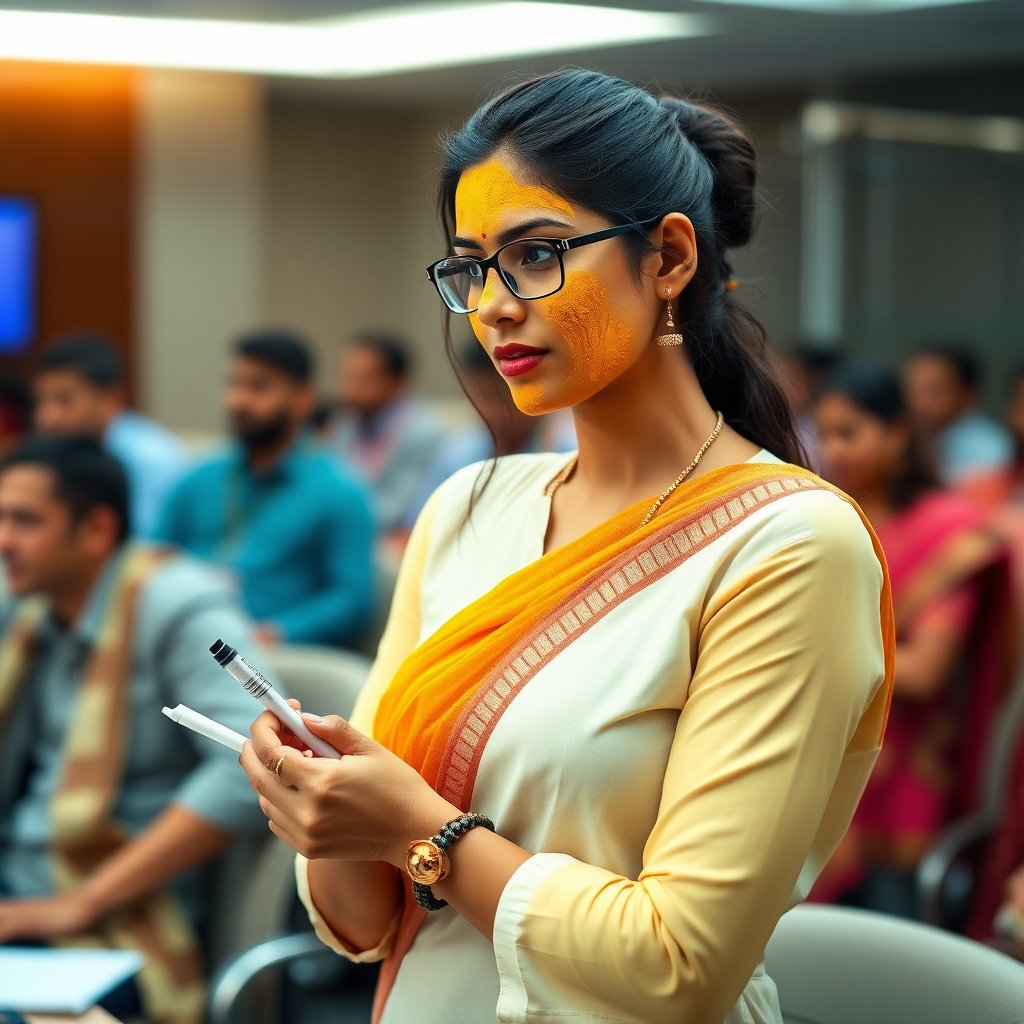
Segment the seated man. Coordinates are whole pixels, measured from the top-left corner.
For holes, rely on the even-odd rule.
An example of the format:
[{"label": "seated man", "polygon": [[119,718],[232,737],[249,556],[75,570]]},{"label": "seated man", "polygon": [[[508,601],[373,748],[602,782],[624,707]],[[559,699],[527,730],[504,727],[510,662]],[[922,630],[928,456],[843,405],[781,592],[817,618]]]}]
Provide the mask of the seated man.
[{"label": "seated man", "polygon": [[401,529],[415,512],[414,507],[444,432],[439,420],[411,394],[409,383],[409,358],[405,347],[398,339],[382,334],[369,333],[356,336],[340,358],[337,397],[341,412],[329,428],[328,444],[371,485],[377,526],[385,533]]},{"label": "seated man", "polygon": [[33,384],[35,399],[35,426],[41,434],[56,436],[88,435],[97,439],[122,464],[128,480],[133,533],[140,538],[151,538],[170,490],[185,471],[189,460],[182,444],[171,432],[138,412],[127,410],[123,370],[119,357],[109,343],[97,337],[77,335],[46,350],[38,361]]},{"label": "seated man", "polygon": [[260,624],[261,637],[265,642],[344,643],[367,625],[371,613],[373,524],[367,496],[353,477],[306,436],[305,425],[313,409],[312,360],[302,341],[282,333],[264,333],[243,338],[235,347],[225,404],[238,443],[197,466],[181,483],[171,497],[159,535],[167,541],[230,568],[237,577],[249,610]]},{"label": "seated man", "polygon": [[259,808],[233,751],[179,727],[161,715],[161,706],[183,703],[243,734],[261,709],[208,655],[209,643],[222,636],[243,650],[253,647],[251,627],[232,594],[217,575],[189,558],[126,540],[130,522],[124,473],[118,463],[89,438],[38,438],[11,453],[0,464],[0,549],[11,590],[21,598],[3,621],[0,662],[0,943],[46,941],[85,936],[104,945],[144,950],[148,962],[136,980],[148,1018],[162,1022],[199,1022],[203,1008],[203,970],[195,935],[201,920],[203,878],[195,869],[223,850],[236,832],[261,830]]},{"label": "seated man", "polygon": [[980,477],[1004,471],[1012,460],[1012,445],[1008,432],[979,409],[981,367],[978,360],[966,347],[939,343],[921,347],[907,363],[904,378],[906,401],[915,425],[931,445],[936,470],[942,483],[949,487],[969,490]]}]

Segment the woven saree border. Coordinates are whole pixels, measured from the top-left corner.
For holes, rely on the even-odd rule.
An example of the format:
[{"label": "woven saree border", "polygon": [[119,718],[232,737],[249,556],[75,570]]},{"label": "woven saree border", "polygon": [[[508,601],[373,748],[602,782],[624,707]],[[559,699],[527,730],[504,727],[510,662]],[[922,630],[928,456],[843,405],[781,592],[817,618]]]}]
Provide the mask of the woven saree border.
[{"label": "woven saree border", "polygon": [[559,603],[559,607],[534,626],[497,665],[479,686],[452,731],[439,770],[441,796],[467,811],[483,750],[499,720],[521,689],[565,648],[629,598],[666,575],[749,516],[754,511],[800,490],[825,490],[825,485],[804,477],[781,475],[762,480],[758,485],[738,487],[713,503],[656,531],[586,579]]}]

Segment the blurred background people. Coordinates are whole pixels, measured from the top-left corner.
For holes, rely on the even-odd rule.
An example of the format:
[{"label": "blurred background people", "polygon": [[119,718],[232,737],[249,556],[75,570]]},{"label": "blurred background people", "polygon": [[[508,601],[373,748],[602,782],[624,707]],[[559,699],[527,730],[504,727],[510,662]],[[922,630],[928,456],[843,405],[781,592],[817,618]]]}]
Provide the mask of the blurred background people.
[{"label": "blurred background people", "polygon": [[149,1019],[177,1024],[201,1019],[204,977],[195,932],[203,921],[203,878],[194,870],[224,849],[236,832],[262,830],[259,808],[232,751],[175,725],[159,714],[162,705],[184,703],[244,734],[260,708],[206,653],[211,638],[222,637],[241,647],[252,642],[252,626],[222,579],[192,559],[128,540],[130,517],[124,471],[95,441],[84,438],[34,438],[0,462],[0,549],[11,590],[21,599],[3,621],[0,642],[0,943],[51,940],[91,934],[100,944],[144,950],[148,964],[110,1007],[130,1014],[139,991]]},{"label": "blurred background people", "polygon": [[305,341],[284,331],[266,331],[243,337],[235,346],[224,403],[235,443],[203,461],[182,481],[169,500],[159,532],[160,538],[232,570],[264,642],[341,643],[348,641],[367,625],[372,609],[373,520],[367,496],[357,479],[309,438],[306,425],[314,409],[313,362]]},{"label": "blurred background people", "polygon": [[37,363],[33,383],[36,429],[43,434],[57,436],[83,435],[96,438],[122,465],[128,478],[133,532],[144,539],[152,536],[168,494],[186,469],[188,460],[184,447],[173,434],[149,418],[127,408],[123,367],[115,350],[100,336],[72,336],[43,351]]},{"label": "blurred background people", "polygon": [[791,350],[777,357],[782,369],[782,379],[794,418],[801,443],[807,458],[807,466],[817,473],[821,473],[820,444],[812,406],[813,397],[827,374],[833,370],[841,360],[840,349],[834,344],[826,344],[809,340],[798,340]]},{"label": "blurred background people", "polygon": [[917,916],[913,870],[952,814],[974,810],[985,747],[1008,667],[1004,657],[1012,627],[1005,551],[985,526],[984,513],[964,498],[942,491],[913,429],[897,377],[879,367],[858,363],[835,372],[820,389],[815,405],[825,475],[853,496],[868,516],[884,549],[891,577],[897,633],[895,690],[883,748],[845,841],[815,887],[816,899],[838,899],[908,917]]},{"label": "blurred background people", "polygon": [[339,358],[337,388],[338,412],[328,431],[329,442],[339,455],[370,484],[378,529],[386,533],[404,528],[423,487],[423,482],[445,431],[440,421],[411,391],[409,349],[401,339],[385,333],[365,332],[354,337]]},{"label": "blurred background people", "polygon": [[1012,460],[1011,439],[1002,427],[979,409],[980,365],[974,354],[964,344],[934,343],[920,347],[907,363],[904,375],[906,401],[914,423],[931,446],[937,472],[942,484],[953,487],[963,487],[988,474],[1002,472]]},{"label": "blurred background people", "polygon": [[478,415],[470,424],[443,437],[438,444],[434,457],[425,475],[418,494],[410,506],[405,525],[411,529],[419,512],[434,490],[457,470],[491,457],[530,452],[569,452],[576,448],[575,428],[571,415],[530,416],[520,411],[513,401],[508,387],[483,347],[474,340],[464,345],[458,356],[458,370],[463,387]]}]

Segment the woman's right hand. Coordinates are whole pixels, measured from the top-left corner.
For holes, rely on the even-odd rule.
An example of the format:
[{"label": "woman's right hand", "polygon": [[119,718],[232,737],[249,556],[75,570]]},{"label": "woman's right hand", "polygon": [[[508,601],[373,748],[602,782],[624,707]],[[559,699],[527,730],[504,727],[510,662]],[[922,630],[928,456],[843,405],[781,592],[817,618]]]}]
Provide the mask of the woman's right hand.
[{"label": "woman's right hand", "polygon": [[252,742],[246,744],[239,759],[275,834],[308,859],[383,861],[402,868],[410,841],[433,834],[447,821],[457,816],[461,811],[440,797],[413,768],[386,748],[359,732],[338,716],[303,716],[309,728],[343,755],[340,759],[305,758],[294,752],[301,746],[270,712],[263,713],[251,727]]}]

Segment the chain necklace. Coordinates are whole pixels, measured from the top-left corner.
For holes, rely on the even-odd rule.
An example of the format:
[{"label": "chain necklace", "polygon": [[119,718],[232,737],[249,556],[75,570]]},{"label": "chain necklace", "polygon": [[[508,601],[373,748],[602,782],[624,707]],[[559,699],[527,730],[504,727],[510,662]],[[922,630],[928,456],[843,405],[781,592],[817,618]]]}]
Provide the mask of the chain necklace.
[{"label": "chain necklace", "polygon": [[[664,492],[657,499],[640,525],[642,527],[648,524],[663,503],[697,466],[706,452],[720,434],[723,424],[722,412],[718,412],[716,426],[712,432],[698,450],[693,460]],[[576,467],[577,459],[573,458],[569,463],[545,488],[545,496],[552,497],[557,490],[568,478]]]},{"label": "chain necklace", "polygon": [[698,450],[693,460],[674,481],[657,499],[640,525],[642,527],[647,525],[656,513],[662,504],[698,465],[704,455],[719,435],[723,425],[723,415],[719,410],[715,428]]}]

